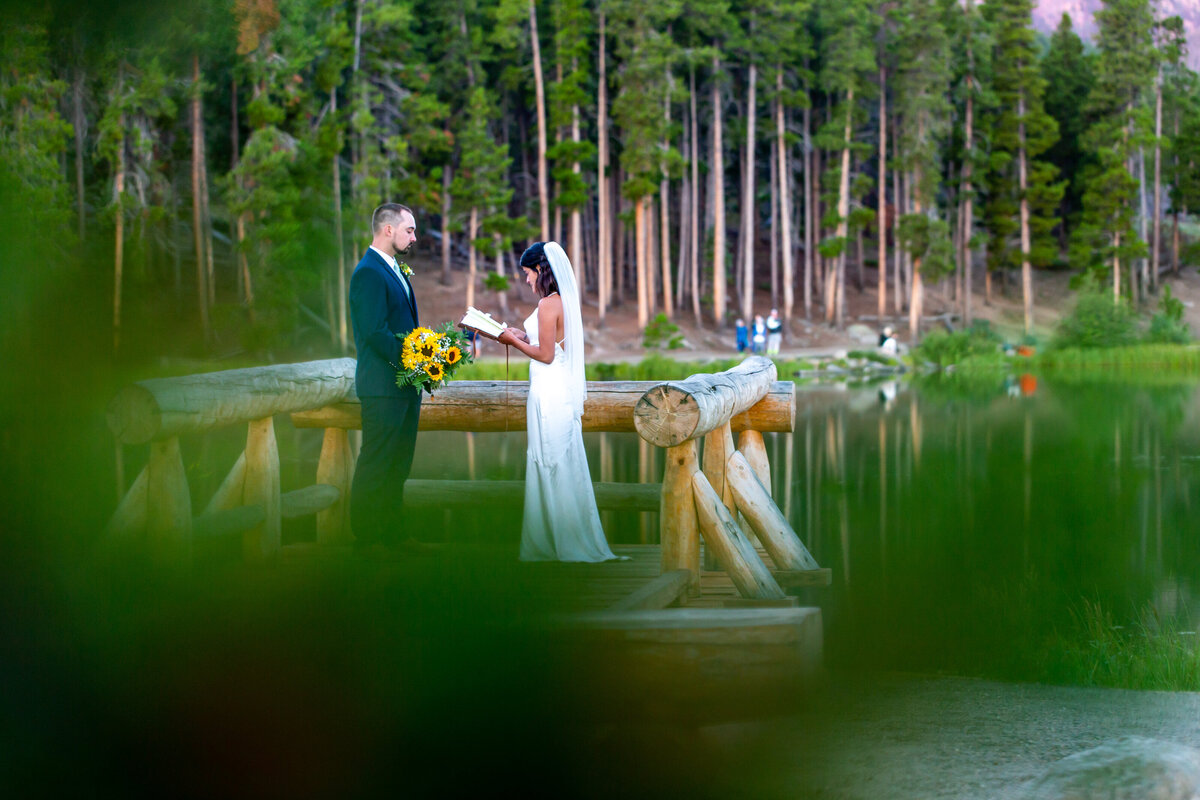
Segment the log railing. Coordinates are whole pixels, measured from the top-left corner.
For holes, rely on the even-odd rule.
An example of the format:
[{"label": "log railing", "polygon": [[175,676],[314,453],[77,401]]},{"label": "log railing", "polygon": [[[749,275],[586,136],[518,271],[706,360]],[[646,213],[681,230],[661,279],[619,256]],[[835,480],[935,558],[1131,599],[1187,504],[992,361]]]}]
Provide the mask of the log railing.
[{"label": "log railing", "polygon": [[[694,375],[682,381],[663,383],[647,391],[635,407],[634,418],[638,433],[649,442],[667,448],[660,519],[663,572],[688,570],[690,594],[699,593],[701,538],[710,564],[726,570],[743,598],[769,600],[782,599],[786,596],[775,575],[758,555],[752,536],[760,541],[779,572],[795,584],[801,574],[811,575],[814,583],[822,583],[828,574],[821,570],[770,496],[770,469],[762,433],[771,430],[794,430],[794,383],[777,383],[775,363],[763,357],[751,357],[724,373]],[[781,406],[786,412],[766,420],[764,406],[779,409],[781,404],[766,401],[783,386],[790,399]],[[740,430],[737,450],[733,444],[733,433]],[[755,414],[756,424],[745,423],[745,419]],[[702,461],[699,445],[703,441]]]},{"label": "log railing", "polygon": [[[121,501],[108,526],[112,535],[144,533],[150,546],[166,555],[186,556],[195,537],[241,534],[243,555],[249,562],[270,559],[279,552],[281,519],[316,513],[318,545],[345,544],[352,540],[347,503],[356,458],[347,432],[361,428],[361,407],[353,390],[354,360],[346,358],[144,381],[125,388],[110,404],[109,425],[120,444],[150,444],[149,461]],[[762,432],[792,432],[795,418],[794,383],[776,381],[775,365],[766,358],[753,357],[725,373],[695,375],[681,382],[589,382],[583,425],[585,431],[636,432],[649,443],[668,448],[663,484],[594,484],[599,507],[660,511],[663,570],[696,593],[699,583],[701,535],[715,563],[727,570],[743,597],[783,598],[778,577],[797,573],[818,568],[771,498],[769,468]],[[523,382],[457,381],[424,400],[419,430],[524,431],[528,385]],[[201,514],[193,516],[178,436],[240,424],[247,425],[247,446]],[[315,485],[282,494],[273,417],[289,413],[294,427],[325,429]],[[408,481],[406,501],[419,505],[454,490],[481,501],[514,502],[522,496],[516,481]],[[773,574],[758,557],[750,537],[756,535],[777,568]],[[733,433],[739,433],[739,448],[734,450]]]}]

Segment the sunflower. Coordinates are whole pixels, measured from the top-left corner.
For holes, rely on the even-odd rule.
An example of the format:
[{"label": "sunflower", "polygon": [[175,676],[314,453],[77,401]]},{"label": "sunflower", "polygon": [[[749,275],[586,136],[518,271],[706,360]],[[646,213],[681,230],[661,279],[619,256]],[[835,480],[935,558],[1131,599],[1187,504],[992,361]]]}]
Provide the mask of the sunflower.
[{"label": "sunflower", "polygon": [[425,365],[424,369],[426,373],[432,380],[437,381],[441,380],[444,376],[444,369],[441,364],[435,361],[431,361]]},{"label": "sunflower", "polygon": [[419,327],[414,329],[404,338],[401,357],[403,366],[408,369],[413,369],[421,366],[433,358],[436,348],[432,345],[436,342],[437,336],[431,329]]},{"label": "sunflower", "polygon": [[447,364],[452,365],[458,362],[462,356],[461,352],[458,347],[450,346],[444,350],[442,354]]}]

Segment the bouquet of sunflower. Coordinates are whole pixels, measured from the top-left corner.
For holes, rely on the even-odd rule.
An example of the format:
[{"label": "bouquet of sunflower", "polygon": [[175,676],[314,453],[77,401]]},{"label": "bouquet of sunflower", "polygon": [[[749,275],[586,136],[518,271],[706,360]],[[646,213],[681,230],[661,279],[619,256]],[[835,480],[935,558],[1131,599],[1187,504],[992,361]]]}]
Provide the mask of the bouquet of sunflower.
[{"label": "bouquet of sunflower", "polygon": [[402,338],[401,364],[397,374],[396,382],[399,387],[414,386],[431,394],[450,380],[461,365],[472,361],[471,349],[463,333],[454,327],[452,323],[446,323],[436,329],[420,327],[414,329],[406,335],[397,334],[397,338]]}]

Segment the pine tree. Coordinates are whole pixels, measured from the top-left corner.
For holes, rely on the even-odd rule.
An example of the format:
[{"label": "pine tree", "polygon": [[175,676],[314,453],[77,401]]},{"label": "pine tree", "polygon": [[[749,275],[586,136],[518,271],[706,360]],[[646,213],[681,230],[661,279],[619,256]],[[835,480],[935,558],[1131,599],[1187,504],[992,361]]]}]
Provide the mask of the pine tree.
[{"label": "pine tree", "polygon": [[818,8],[818,25],[822,35],[822,67],[818,77],[819,86],[838,102],[820,137],[826,149],[836,150],[837,159],[830,158],[827,184],[832,191],[833,179],[836,175],[836,201],[830,204],[834,210],[825,223],[836,230],[835,236],[821,243],[821,254],[835,262],[825,279],[825,314],[827,322],[835,322],[840,329],[844,324],[846,258],[850,218],[851,190],[851,154],[855,150],[865,151],[866,145],[855,146],[855,131],[865,116],[862,104],[876,74],[876,48],[873,40],[874,18],[869,0],[845,0]]},{"label": "pine tree", "polygon": [[581,289],[585,289],[588,283],[582,278],[590,271],[583,257],[582,211],[588,200],[588,188],[582,173],[582,164],[591,160],[595,154],[595,144],[583,139],[581,108],[589,103],[588,93],[590,17],[582,0],[556,0],[552,6],[551,18],[555,29],[554,59],[561,78],[550,89],[550,126],[555,129],[570,128],[570,138],[559,141],[548,152],[548,157],[553,164],[552,175],[558,188],[554,202],[556,207],[569,211],[569,232],[565,247],[579,279]]},{"label": "pine tree", "polygon": [[1032,23],[1032,0],[991,0],[984,9],[995,33],[994,84],[997,106],[992,128],[992,150],[988,180],[989,268],[993,270],[1021,266],[1025,334],[1033,332],[1033,299],[1032,268],[1050,265],[1058,252],[1052,233],[1056,222],[1054,211],[1061,199],[1064,184],[1052,182],[1057,171],[1053,165],[1038,159],[1057,139],[1057,122],[1043,110],[1044,80],[1039,72]]},{"label": "pine tree", "polygon": [[1048,50],[1042,60],[1041,69],[1046,85],[1044,100],[1045,109],[1057,122],[1060,138],[1045,152],[1045,158],[1058,169],[1060,176],[1067,181],[1058,214],[1060,221],[1058,228],[1061,248],[1065,249],[1070,233],[1077,226],[1082,209],[1084,163],[1094,163],[1091,154],[1083,147],[1082,138],[1087,126],[1085,99],[1089,96],[1094,80],[1094,59],[1085,50],[1083,41],[1074,31],[1070,15],[1064,13],[1059,25],[1051,37]]},{"label": "pine tree", "polygon": [[[1095,278],[1111,277],[1115,303],[1121,297],[1121,266],[1131,267],[1134,259],[1144,256],[1147,248],[1134,231],[1135,195],[1138,184],[1132,169],[1139,133],[1138,104],[1149,85],[1154,69],[1151,34],[1153,20],[1147,0],[1105,0],[1104,7],[1095,15],[1099,29],[1096,42],[1098,52],[1096,80],[1086,105],[1093,121],[1083,139],[1084,147],[1095,153],[1096,161],[1085,173],[1082,219],[1071,240],[1071,262]],[[1134,272],[1130,269],[1132,295]]]},{"label": "pine tree", "polygon": [[486,254],[492,254],[495,243],[492,233],[501,233],[493,216],[504,210],[512,196],[512,190],[505,179],[511,160],[503,144],[496,142],[490,130],[495,118],[494,103],[483,86],[477,86],[468,99],[466,120],[458,138],[461,149],[460,165],[452,189],[456,201],[467,213],[467,240],[469,252],[467,294],[466,303],[473,306],[477,271],[477,252],[482,249]]},{"label": "pine tree", "polygon": [[675,3],[658,3],[649,9],[635,0],[623,0],[608,4],[609,21],[622,64],[619,74],[619,91],[612,108],[614,122],[620,127],[622,136],[621,167],[627,177],[621,191],[635,206],[635,257],[637,268],[638,325],[643,328],[649,321],[649,309],[653,300],[650,294],[652,281],[646,229],[649,198],[654,192],[661,176],[662,160],[661,143],[666,136],[661,103],[668,89],[666,78],[669,67],[676,55],[673,41],[663,31],[680,11]]},{"label": "pine tree", "polygon": [[896,77],[897,109],[901,122],[898,132],[901,154],[898,165],[908,173],[907,184],[911,188],[912,206],[900,219],[899,239],[913,260],[909,310],[910,334],[914,341],[918,338],[923,295],[922,279],[935,280],[952,268],[953,261],[947,223],[938,217],[936,199],[940,175],[940,146],[949,128],[949,106],[945,95],[948,79],[946,35],[935,0],[903,0],[898,8],[899,27],[897,38],[900,66]]}]

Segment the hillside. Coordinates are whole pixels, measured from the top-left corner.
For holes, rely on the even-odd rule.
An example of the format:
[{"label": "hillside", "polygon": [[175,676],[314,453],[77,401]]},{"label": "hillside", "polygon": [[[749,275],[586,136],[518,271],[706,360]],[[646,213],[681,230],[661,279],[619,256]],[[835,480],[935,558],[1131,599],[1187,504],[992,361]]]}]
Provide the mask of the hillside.
[{"label": "hillside", "polygon": [[[1050,33],[1057,27],[1063,13],[1069,14],[1078,33],[1089,42],[1097,32],[1093,14],[1102,7],[1102,0],[1035,0],[1033,16],[1035,26],[1038,30]],[[1200,69],[1200,3],[1195,0],[1159,0],[1160,12],[1164,18],[1177,15],[1183,19],[1189,42],[1188,64],[1194,69]]]}]

